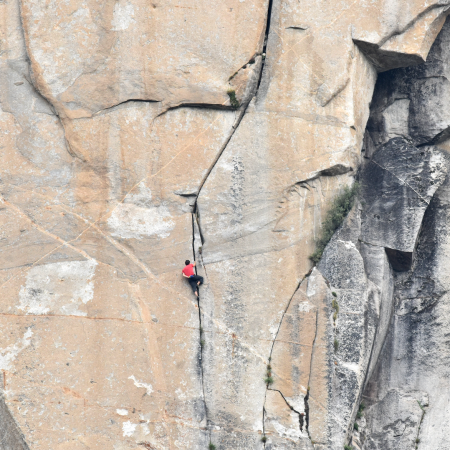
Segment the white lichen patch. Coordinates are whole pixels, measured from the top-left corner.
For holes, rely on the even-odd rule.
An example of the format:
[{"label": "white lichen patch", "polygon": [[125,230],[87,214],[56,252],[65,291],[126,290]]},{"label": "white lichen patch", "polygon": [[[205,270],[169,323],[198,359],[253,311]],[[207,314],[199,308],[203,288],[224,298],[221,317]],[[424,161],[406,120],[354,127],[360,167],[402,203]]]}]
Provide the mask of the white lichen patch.
[{"label": "white lichen patch", "polygon": [[167,206],[163,204],[156,206],[152,204],[151,199],[152,197],[151,190],[142,183],[139,187],[139,192],[128,195],[124,203],[119,204],[114,210],[108,220],[108,225],[111,229],[112,236],[128,239],[133,238],[138,239],[144,236],[151,236],[156,235],[161,238],[166,238],[174,228],[175,224]]},{"label": "white lichen patch", "polygon": [[17,358],[18,354],[30,345],[31,339],[33,332],[29,327],[23,336],[24,337],[14,344],[0,350],[0,370],[11,370],[13,361]]},{"label": "white lichen patch", "polygon": [[309,298],[315,295],[318,288],[317,283],[317,276],[316,278],[317,273],[317,269],[315,267],[307,281],[307,287],[306,294]]},{"label": "white lichen patch", "polygon": [[305,302],[301,302],[298,304],[298,308],[299,312],[307,312],[311,311],[314,307],[314,305],[307,301],[303,301]]},{"label": "white lichen patch", "polygon": [[156,207],[151,207],[147,208],[133,204],[127,203],[118,206],[108,220],[108,225],[113,230],[111,235],[127,239],[133,238],[138,239],[144,236],[149,236],[156,235],[161,238],[167,238],[175,226],[175,222],[172,219],[167,207],[163,205]]},{"label": "white lichen patch", "polygon": [[271,419],[271,424],[280,437],[285,438],[291,439],[296,442],[303,435],[299,428],[298,423],[298,414],[294,412],[291,412],[291,426],[287,427],[282,424],[276,420]]},{"label": "white lichen patch", "polygon": [[128,414],[128,410],[124,409],[116,409],[116,413],[119,415],[123,416],[127,416]]},{"label": "white lichen patch", "polygon": [[147,392],[148,396],[149,395],[153,392],[153,388],[151,384],[148,384],[138,381],[133,375],[128,378],[129,379],[133,380],[135,386],[139,388],[145,388]]},{"label": "white lichen patch", "polygon": [[136,431],[137,425],[138,424],[134,424],[130,421],[127,421],[122,424],[123,434],[124,437],[129,437],[133,436],[134,432]]},{"label": "white lichen patch", "polygon": [[116,3],[114,8],[113,19],[111,23],[112,27],[112,30],[117,31],[122,31],[128,29],[131,24],[136,22],[134,18],[135,11],[133,5],[130,3],[123,4],[119,3]]},{"label": "white lichen patch", "polygon": [[97,262],[90,260],[88,261],[75,261],[61,262],[38,266],[31,268],[27,275],[25,286],[22,286],[19,293],[19,297],[20,305],[17,307],[28,314],[42,315],[50,312],[54,312],[71,315],[86,316],[85,312],[79,310],[79,306],[92,300],[94,293],[94,283],[92,279],[94,275]]}]

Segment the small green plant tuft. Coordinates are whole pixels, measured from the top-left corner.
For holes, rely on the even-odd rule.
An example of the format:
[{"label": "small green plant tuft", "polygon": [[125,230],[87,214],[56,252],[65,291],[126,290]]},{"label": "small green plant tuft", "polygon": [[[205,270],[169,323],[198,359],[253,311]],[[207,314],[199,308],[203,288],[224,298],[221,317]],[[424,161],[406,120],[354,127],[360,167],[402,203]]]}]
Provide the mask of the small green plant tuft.
[{"label": "small green plant tuft", "polygon": [[355,421],[354,425],[354,429],[357,431],[359,431],[359,426]]},{"label": "small green plant tuft", "polygon": [[334,299],[333,298],[332,304],[332,308],[338,313],[339,313],[339,306],[338,302]]},{"label": "small green plant tuft", "polygon": [[227,92],[228,95],[230,99],[230,103],[232,107],[232,108],[237,109],[240,105],[239,101],[237,100],[235,90],[231,89],[230,88]]},{"label": "small green plant tuft", "polygon": [[335,311],[333,315],[333,322],[336,322],[337,318],[337,312]]},{"label": "small green plant tuft", "polygon": [[272,378],[272,371],[271,373],[272,368],[270,364],[267,365],[266,374],[266,380]]},{"label": "small green plant tuft", "polygon": [[415,441],[417,445],[419,442],[420,444],[420,439],[418,438],[417,437]]},{"label": "small green plant tuft", "polygon": [[264,380],[267,386],[268,386],[272,385],[274,381],[272,377],[271,376],[267,376]]},{"label": "small green plant tuft", "polygon": [[339,347],[339,343],[337,339],[335,337],[334,342],[334,351],[337,352]]},{"label": "small green plant tuft", "polygon": [[349,445],[344,445],[344,450],[353,450],[353,447]]},{"label": "small green plant tuft", "polygon": [[216,446],[210,442],[209,445],[208,449],[211,450],[216,450]]},{"label": "small green plant tuft", "polygon": [[419,406],[423,413],[424,411],[425,413],[425,410],[420,401],[417,400],[417,402]]},{"label": "small green plant tuft", "polygon": [[344,187],[343,192],[336,197],[333,202],[322,225],[322,236],[316,241],[316,251],[309,257],[316,265],[320,260],[327,245],[334,233],[341,225],[353,206],[356,197],[359,191],[359,184],[355,182],[352,187]]},{"label": "small green plant tuft", "polygon": [[267,438],[264,434],[261,439],[262,442],[265,443],[267,442]]},{"label": "small green plant tuft", "polygon": [[203,339],[200,340],[200,345],[202,349],[204,348],[205,344],[205,340]]},{"label": "small green plant tuft", "polygon": [[365,409],[365,406],[364,402],[361,402],[359,406],[359,407],[358,411],[362,413]]},{"label": "small green plant tuft", "polygon": [[333,290],[332,295],[335,297],[337,297],[336,291],[335,293]]}]

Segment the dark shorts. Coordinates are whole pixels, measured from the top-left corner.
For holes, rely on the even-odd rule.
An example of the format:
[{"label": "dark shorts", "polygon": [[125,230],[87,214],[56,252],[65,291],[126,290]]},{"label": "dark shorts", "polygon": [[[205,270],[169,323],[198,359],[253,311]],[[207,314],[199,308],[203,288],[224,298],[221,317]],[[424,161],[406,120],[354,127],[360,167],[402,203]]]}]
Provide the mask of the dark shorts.
[{"label": "dark shorts", "polygon": [[202,276],[194,275],[188,279],[188,281],[194,293],[197,291],[198,287],[197,283],[200,282],[200,284],[203,284],[203,278]]}]

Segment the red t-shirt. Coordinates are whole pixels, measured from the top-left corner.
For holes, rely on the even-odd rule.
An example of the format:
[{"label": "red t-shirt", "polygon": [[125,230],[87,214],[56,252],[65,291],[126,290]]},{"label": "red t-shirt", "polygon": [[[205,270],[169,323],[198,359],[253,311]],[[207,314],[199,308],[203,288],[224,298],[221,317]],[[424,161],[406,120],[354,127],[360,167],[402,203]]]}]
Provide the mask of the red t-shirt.
[{"label": "red t-shirt", "polygon": [[193,264],[188,264],[190,265],[186,265],[184,269],[182,271],[185,275],[189,277],[196,274],[194,272],[194,268]]}]

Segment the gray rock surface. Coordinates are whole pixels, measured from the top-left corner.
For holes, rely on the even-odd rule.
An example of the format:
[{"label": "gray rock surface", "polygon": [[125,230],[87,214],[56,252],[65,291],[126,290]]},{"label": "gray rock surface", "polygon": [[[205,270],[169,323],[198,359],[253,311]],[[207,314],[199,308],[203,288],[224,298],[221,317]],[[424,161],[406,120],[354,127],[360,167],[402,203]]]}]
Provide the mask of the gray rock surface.
[{"label": "gray rock surface", "polygon": [[368,418],[366,427],[371,430],[376,430],[369,435],[365,441],[363,448],[365,450],[384,450],[388,449],[403,450],[412,450],[416,445],[420,427],[425,412],[424,407],[427,403],[427,393],[415,391],[410,392],[406,392],[400,389],[393,389],[388,391],[382,400],[366,410]]},{"label": "gray rock surface", "polygon": [[24,437],[11,414],[7,406],[3,397],[0,397],[0,450],[29,450],[29,447],[25,441]]},{"label": "gray rock surface", "polygon": [[[444,102],[450,91],[446,75],[449,69],[448,42],[450,34],[450,24],[447,22],[430,53],[430,57],[426,64],[406,70],[399,69],[380,78],[369,128],[374,145],[392,137],[389,126],[396,121],[396,129],[403,133],[402,137],[388,141],[387,145],[407,139],[411,150],[410,171],[421,167],[420,181],[434,190],[434,194],[429,195],[422,219],[417,221],[417,234],[411,233],[408,238],[411,243],[416,242],[411,254],[411,266],[394,273],[394,311],[384,345],[363,395],[367,407],[363,418],[359,420],[360,432],[353,435],[365,450],[383,449],[428,450],[444,450],[450,447],[449,407],[450,395],[448,352],[448,335],[450,311],[450,278],[448,273],[450,244],[449,236],[450,210],[450,182],[447,175],[438,188],[430,183],[431,166],[427,166],[426,160],[430,147],[417,145],[424,143],[436,143],[431,152],[441,151],[440,169],[434,173],[441,179],[450,166],[446,152],[448,143],[444,142],[448,127],[448,111]],[[387,105],[403,91],[410,102],[406,112],[406,106],[401,114],[392,115],[392,106],[383,110],[379,105]],[[384,119],[391,117],[390,121],[379,119],[384,113]],[[404,230],[400,224],[397,231]],[[399,232],[400,240],[405,238]],[[378,127],[375,133],[374,122]],[[375,149],[374,158],[379,150]]]},{"label": "gray rock surface", "polygon": [[[362,193],[364,204],[362,219],[362,228],[361,239],[365,242],[390,249],[395,270],[404,270],[410,267],[418,233],[421,226],[423,215],[434,193],[445,177],[447,170],[442,152],[438,151],[435,147],[414,147],[404,138],[393,138],[375,152],[370,160],[364,167],[361,175]],[[397,256],[397,252],[407,253],[402,261]]]}]

